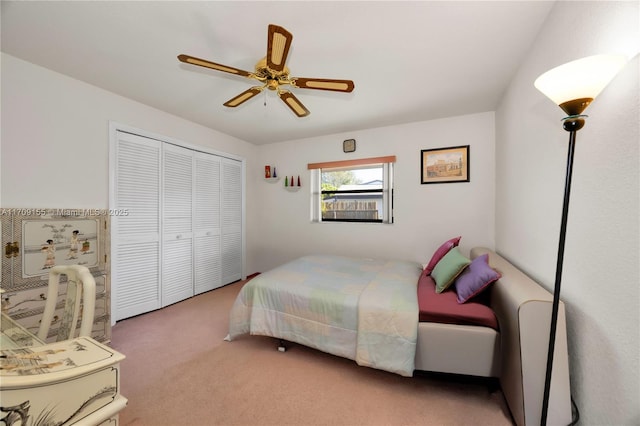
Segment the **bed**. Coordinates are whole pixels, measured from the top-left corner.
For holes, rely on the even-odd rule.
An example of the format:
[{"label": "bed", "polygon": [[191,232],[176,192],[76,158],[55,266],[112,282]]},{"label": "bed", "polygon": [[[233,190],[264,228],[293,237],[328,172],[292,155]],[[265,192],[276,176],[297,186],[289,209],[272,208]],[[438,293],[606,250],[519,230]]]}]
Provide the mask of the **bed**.
[{"label": "bed", "polygon": [[[399,260],[380,260],[324,255],[306,256],[287,263],[257,276],[245,284],[239,293],[230,312],[229,342],[244,334],[265,335],[297,343],[353,360],[359,365],[376,368],[409,377],[417,370],[497,378],[516,424],[520,426],[539,424],[542,401],[552,295],[504,258],[491,250],[477,246],[470,251],[470,260],[484,256],[499,276],[480,297],[475,297],[471,303],[458,304],[454,291],[444,291],[436,296],[436,284],[421,263]],[[555,349],[554,364],[548,420],[549,424],[568,424],[572,421],[564,306],[561,302]],[[492,316],[496,324],[477,323],[476,313],[468,313],[478,309],[491,312],[483,321]],[[460,319],[456,308],[467,309]],[[447,303],[453,310],[443,308]]]},{"label": "bed", "polygon": [[413,375],[416,348],[418,308],[416,286],[423,269],[420,263],[397,260],[380,260],[324,255],[302,257],[257,276],[243,287],[232,308],[228,341],[246,333],[271,336],[295,342],[356,361],[360,365],[376,368],[407,376]]}]

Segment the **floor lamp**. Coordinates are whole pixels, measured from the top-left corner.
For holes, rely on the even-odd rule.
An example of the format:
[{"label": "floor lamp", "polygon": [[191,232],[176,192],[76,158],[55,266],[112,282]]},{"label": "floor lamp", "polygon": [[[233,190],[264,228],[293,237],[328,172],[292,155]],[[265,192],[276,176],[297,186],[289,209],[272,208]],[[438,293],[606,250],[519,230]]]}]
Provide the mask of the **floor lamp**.
[{"label": "floor lamp", "polygon": [[627,62],[627,58],[622,55],[595,55],[570,62],[552,69],[543,74],[535,80],[534,86],[563,109],[569,115],[563,119],[563,128],[570,133],[564,195],[553,297],[552,312],[541,420],[541,425],[546,426],[549,402],[559,303],[567,222],[576,134],[584,125],[586,116],[581,114],[586,108],[613,78]]}]

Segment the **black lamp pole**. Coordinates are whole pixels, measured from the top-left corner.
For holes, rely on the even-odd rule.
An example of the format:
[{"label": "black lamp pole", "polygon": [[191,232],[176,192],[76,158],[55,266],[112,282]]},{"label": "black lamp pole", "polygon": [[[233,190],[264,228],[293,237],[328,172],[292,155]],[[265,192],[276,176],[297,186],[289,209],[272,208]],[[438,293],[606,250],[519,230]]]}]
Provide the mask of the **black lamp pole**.
[{"label": "black lamp pole", "polygon": [[541,420],[541,425],[546,426],[549,401],[555,343],[561,284],[568,214],[570,195],[574,154],[575,148],[576,132],[584,126],[584,116],[574,115],[564,119],[563,125],[564,129],[570,132],[566,175],[563,206],[559,240],[556,271],[553,300],[549,342],[547,361],[542,413]]},{"label": "black lamp pole", "polygon": [[541,425],[546,426],[548,414],[550,392],[560,294],[567,223],[576,134],[585,124],[582,113],[586,108],[625,65],[629,59],[625,55],[617,54],[592,55],[591,56],[569,62],[554,68],[539,76],[534,82],[534,86],[560,107],[568,116],[563,119],[563,128],[570,133],[563,208],[558,249],[550,331],[543,402],[541,417]]}]

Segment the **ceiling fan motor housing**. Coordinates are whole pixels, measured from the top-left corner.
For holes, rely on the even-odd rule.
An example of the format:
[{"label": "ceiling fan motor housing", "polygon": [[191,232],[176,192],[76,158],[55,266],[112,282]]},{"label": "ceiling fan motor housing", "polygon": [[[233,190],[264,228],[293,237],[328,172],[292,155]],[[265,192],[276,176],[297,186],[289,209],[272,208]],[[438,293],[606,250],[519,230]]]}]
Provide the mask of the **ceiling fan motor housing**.
[{"label": "ceiling fan motor housing", "polygon": [[279,85],[287,84],[291,84],[289,76],[289,69],[285,66],[282,71],[276,71],[268,67],[265,57],[258,62],[255,67],[255,73],[256,77],[260,80],[264,80],[268,89],[273,90],[277,90]]}]

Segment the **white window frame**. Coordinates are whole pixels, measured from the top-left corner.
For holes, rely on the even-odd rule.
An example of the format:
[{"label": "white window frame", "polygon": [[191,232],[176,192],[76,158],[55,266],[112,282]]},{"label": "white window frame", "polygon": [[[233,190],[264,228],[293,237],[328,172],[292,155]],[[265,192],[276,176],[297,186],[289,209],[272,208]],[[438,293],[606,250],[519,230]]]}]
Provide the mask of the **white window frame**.
[{"label": "white window frame", "polygon": [[[310,172],[310,189],[311,187],[310,201],[311,221],[317,223],[354,223],[393,224],[393,190],[394,186],[393,177],[393,165],[396,159],[395,155],[394,156],[379,157],[320,163],[311,163],[307,165]],[[359,220],[332,220],[330,221],[322,220],[322,201],[321,178],[322,170],[352,170],[369,167],[374,165],[382,165],[383,171],[382,205],[383,209],[383,217],[382,221]]]}]

